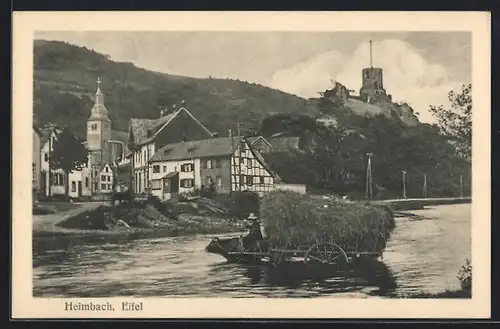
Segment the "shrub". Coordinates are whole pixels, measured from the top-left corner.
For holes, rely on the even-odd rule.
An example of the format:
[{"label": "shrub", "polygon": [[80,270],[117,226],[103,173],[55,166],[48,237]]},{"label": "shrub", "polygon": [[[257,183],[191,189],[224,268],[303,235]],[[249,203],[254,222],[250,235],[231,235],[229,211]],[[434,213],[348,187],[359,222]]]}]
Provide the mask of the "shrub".
[{"label": "shrub", "polygon": [[390,209],[386,207],[363,204],[319,200],[309,195],[304,195],[290,191],[273,191],[263,197],[260,214],[264,225],[265,232],[274,248],[295,249],[306,249],[314,244],[332,242],[337,244],[347,251],[382,252],[395,227],[394,217]]},{"label": "shrub", "polygon": [[466,259],[464,264],[459,271],[457,277],[460,281],[461,286],[462,290],[471,291],[472,285],[472,267],[469,259]]}]

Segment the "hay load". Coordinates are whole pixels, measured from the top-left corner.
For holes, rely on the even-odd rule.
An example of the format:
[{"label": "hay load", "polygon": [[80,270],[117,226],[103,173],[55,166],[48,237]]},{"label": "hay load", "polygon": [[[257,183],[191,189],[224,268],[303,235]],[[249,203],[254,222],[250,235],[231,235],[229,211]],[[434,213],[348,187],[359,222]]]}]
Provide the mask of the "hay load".
[{"label": "hay load", "polygon": [[288,249],[306,249],[315,244],[332,242],[337,244],[347,251],[374,252],[383,252],[387,242],[395,228],[394,214],[387,207],[354,203],[347,203],[340,201],[332,201],[328,202],[316,199],[312,196],[299,194],[291,191],[274,191],[265,195],[261,202],[261,216],[265,232],[273,248]]}]

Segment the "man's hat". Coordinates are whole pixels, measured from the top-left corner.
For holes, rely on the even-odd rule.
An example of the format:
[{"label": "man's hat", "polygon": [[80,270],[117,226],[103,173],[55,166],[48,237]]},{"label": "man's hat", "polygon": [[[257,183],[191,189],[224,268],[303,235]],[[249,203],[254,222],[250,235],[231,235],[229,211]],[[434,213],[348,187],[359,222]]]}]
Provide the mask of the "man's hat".
[{"label": "man's hat", "polygon": [[253,219],[258,219],[258,218],[254,213],[250,213],[248,217],[248,219],[252,220]]}]

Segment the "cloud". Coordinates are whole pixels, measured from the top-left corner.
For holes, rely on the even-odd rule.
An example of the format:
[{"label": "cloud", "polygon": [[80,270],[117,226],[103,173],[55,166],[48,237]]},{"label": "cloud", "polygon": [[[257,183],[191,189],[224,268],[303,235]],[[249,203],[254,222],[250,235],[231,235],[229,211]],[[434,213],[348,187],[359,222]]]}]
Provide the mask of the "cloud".
[{"label": "cloud", "polygon": [[[384,87],[392,96],[394,101],[404,101],[411,105],[420,115],[420,120],[424,122],[432,122],[433,118],[428,109],[430,105],[448,105],[448,92],[452,89],[458,90],[463,81],[453,80],[447,68],[442,65],[430,62],[415,48],[410,43],[396,39],[388,39],[373,43],[373,66],[384,69]],[[358,93],[361,86],[361,73],[362,69],[369,66],[369,43],[365,42],[359,45],[350,57],[346,57],[334,52],[324,53],[292,67],[278,72],[273,77],[272,86],[306,98],[316,97],[318,91],[322,91],[331,85],[329,79],[335,79]]]},{"label": "cloud", "polygon": [[339,52],[333,51],[329,51],[313,57],[306,61],[297,64],[291,67],[283,69],[277,72],[272,76],[270,85],[275,88],[304,97],[316,97],[318,92],[326,90],[331,84],[330,80],[335,78],[336,75],[341,72],[343,63],[345,62],[345,58]]}]

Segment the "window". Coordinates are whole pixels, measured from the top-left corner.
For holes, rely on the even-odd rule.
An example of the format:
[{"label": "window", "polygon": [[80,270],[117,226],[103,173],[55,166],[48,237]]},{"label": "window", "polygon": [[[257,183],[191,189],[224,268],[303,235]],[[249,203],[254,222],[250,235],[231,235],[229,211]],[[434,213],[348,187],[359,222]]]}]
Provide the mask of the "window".
[{"label": "window", "polygon": [[106,181],[106,176],[102,175],[101,176],[101,181]]},{"label": "window", "polygon": [[163,167],[163,172],[166,172],[167,171],[167,167],[165,164]]},{"label": "window", "polygon": [[206,160],[206,168],[208,169],[212,169],[212,160],[208,159],[210,160]]},{"label": "window", "polygon": [[159,179],[155,179],[157,180],[152,180],[151,184],[151,188],[154,190],[162,189],[161,188],[161,180]]},{"label": "window", "polygon": [[253,176],[246,176],[246,185],[251,186],[253,185]]},{"label": "window", "polygon": [[47,162],[49,161],[49,154],[48,153],[44,153],[44,161]]},{"label": "window", "polygon": [[63,174],[58,173],[54,173],[52,176],[52,180],[53,186],[63,186],[64,184],[64,178]]},{"label": "window", "polygon": [[265,183],[265,179],[264,176],[260,176],[260,184],[264,184]]},{"label": "window", "polygon": [[247,159],[247,168],[252,168],[252,159]]},{"label": "window", "polygon": [[240,175],[240,185],[244,185],[245,183],[245,176],[244,175]]},{"label": "window", "polygon": [[107,176],[107,181],[110,182],[111,180],[111,176]]},{"label": "window", "polygon": [[160,171],[160,166],[158,165],[153,165],[153,173],[159,173]]},{"label": "window", "polygon": [[215,167],[217,168],[221,168],[222,166],[222,160],[220,159],[216,159],[215,162]]},{"label": "window", "polygon": [[105,171],[107,174],[108,170],[108,167],[105,167]]},{"label": "window", "polygon": [[370,77],[370,71],[366,70],[368,71],[363,72],[365,73],[365,79],[369,79]]},{"label": "window", "polygon": [[106,184],[101,184],[101,190],[106,190]]},{"label": "window", "polygon": [[378,81],[375,81],[374,84],[374,88],[377,89],[379,88],[379,84]]},{"label": "window", "polygon": [[144,154],[144,161],[145,163],[148,159],[147,158],[147,154],[145,149]]},{"label": "window", "polygon": [[93,131],[97,130],[97,124],[92,124],[91,126],[91,130],[95,130]]},{"label": "window", "polygon": [[73,181],[71,183],[71,190],[72,192],[76,192],[76,183],[77,182]]},{"label": "window", "polygon": [[194,170],[194,165],[190,163],[186,164],[181,165],[181,171],[184,172],[190,172]]},{"label": "window", "polygon": [[221,176],[217,176],[216,179],[216,186],[220,188],[221,186],[222,188],[222,178]]},{"label": "window", "polygon": [[186,188],[190,188],[194,186],[194,180],[192,179],[182,179],[180,182],[181,187]]},{"label": "window", "polygon": [[87,177],[85,177],[85,187],[89,187],[89,178]]}]

